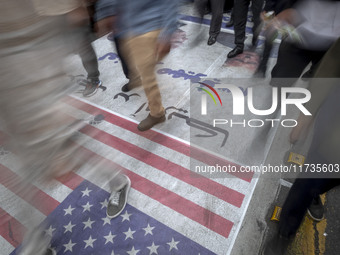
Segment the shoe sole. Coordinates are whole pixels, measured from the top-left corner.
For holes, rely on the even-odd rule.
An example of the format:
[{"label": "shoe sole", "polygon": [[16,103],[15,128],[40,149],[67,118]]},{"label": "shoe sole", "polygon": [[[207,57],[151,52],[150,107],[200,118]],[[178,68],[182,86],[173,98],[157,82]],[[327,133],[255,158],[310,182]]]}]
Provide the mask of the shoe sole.
[{"label": "shoe sole", "polygon": [[311,213],[309,209],[307,209],[307,210],[309,217],[310,217],[315,221],[319,222],[323,220],[324,219],[324,215],[321,219],[319,218],[315,218]]},{"label": "shoe sole", "polygon": [[112,219],[115,218],[120,215],[123,210],[125,209],[127,202],[128,195],[131,187],[131,180],[126,176],[128,182],[125,186],[124,184],[124,188],[126,185],[127,187],[128,185],[127,190],[125,194],[125,201],[123,206],[121,210],[116,213],[115,215],[111,216],[107,213],[107,209],[106,212],[106,214],[108,218]]}]

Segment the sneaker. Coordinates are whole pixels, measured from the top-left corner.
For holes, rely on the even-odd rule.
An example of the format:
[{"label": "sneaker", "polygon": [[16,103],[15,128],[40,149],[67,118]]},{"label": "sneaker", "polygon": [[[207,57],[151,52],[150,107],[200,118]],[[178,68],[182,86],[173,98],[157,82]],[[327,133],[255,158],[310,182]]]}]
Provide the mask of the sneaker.
[{"label": "sneaker", "polygon": [[313,198],[313,200],[311,204],[308,208],[307,211],[309,215],[312,219],[316,221],[320,221],[324,219],[324,207],[320,198],[320,196],[315,197],[317,198]]},{"label": "sneaker", "polygon": [[164,122],[166,119],[165,115],[164,115],[160,117],[154,117],[149,114],[146,119],[142,120],[139,124],[137,128],[141,131],[145,131],[150,129],[155,125]]},{"label": "sneaker", "polygon": [[102,82],[100,80],[96,80],[88,79],[86,85],[86,86],[83,92],[83,96],[88,97],[89,97],[95,94],[100,86],[102,85]]},{"label": "sneaker", "polygon": [[118,191],[113,191],[110,196],[107,208],[107,216],[110,218],[114,218],[118,216],[124,209],[126,205],[127,201],[128,194],[131,186],[131,182],[129,178],[127,176],[123,175],[123,176],[126,180],[127,181],[120,186],[122,187],[117,187]]}]

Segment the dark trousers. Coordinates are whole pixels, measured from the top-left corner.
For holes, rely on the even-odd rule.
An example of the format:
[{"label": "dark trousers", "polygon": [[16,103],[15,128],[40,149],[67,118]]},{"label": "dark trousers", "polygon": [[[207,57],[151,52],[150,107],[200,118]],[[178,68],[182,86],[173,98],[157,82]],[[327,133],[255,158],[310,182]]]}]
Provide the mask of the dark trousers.
[{"label": "dark trousers", "polygon": [[283,236],[287,237],[291,237],[295,234],[299,227],[304,217],[306,212],[314,197],[316,197],[322,194],[339,185],[340,185],[340,179],[297,179],[294,183],[287,197],[282,210],[280,218],[279,233]]},{"label": "dark trousers", "polygon": [[100,73],[98,67],[98,62],[96,54],[93,48],[92,43],[96,39],[95,32],[95,23],[94,19],[95,9],[95,5],[94,4],[87,6],[87,9],[89,17],[89,22],[88,26],[81,27],[79,28],[80,34],[80,44],[78,49],[78,53],[81,59],[83,65],[88,75],[87,74],[87,79],[98,80]]},{"label": "dark trousers", "polygon": [[[89,31],[84,31],[86,32],[82,33],[80,46],[78,52],[81,59],[83,65],[88,74],[88,78],[91,79],[95,79],[93,80],[99,79],[100,72],[99,71],[98,66],[98,62],[96,54],[91,43],[95,39],[93,34]],[[127,65],[125,60],[121,51],[121,47],[120,40],[116,37],[114,37],[114,41],[116,46],[117,51],[117,55],[118,55],[121,61],[122,68],[126,78],[129,78],[129,75]]]},{"label": "dark trousers", "polygon": [[[210,0],[210,3],[212,15],[209,32],[210,37],[211,36],[217,36],[220,32],[221,27],[222,23],[224,4],[225,0]],[[197,7],[200,17],[204,17],[204,11],[208,3],[208,0],[198,0],[196,4],[197,4]]]},{"label": "dark trousers", "polygon": [[[234,3],[234,21],[235,39],[235,43],[237,47],[244,48],[244,42],[246,38],[245,36],[246,32],[246,26],[248,13],[248,9],[250,2],[250,0],[235,0]],[[251,7],[253,15],[253,22],[254,24],[252,29],[254,38],[258,39],[257,38],[259,34],[260,24],[261,24],[260,15],[263,6],[264,0],[252,0],[252,4]]]},{"label": "dark trousers", "polygon": [[234,1],[232,0],[225,0],[224,7],[224,12],[226,12],[230,10],[232,10],[232,9],[234,5]]},{"label": "dark trousers", "polygon": [[286,86],[292,86],[295,81],[299,78],[303,71],[310,62],[312,62],[312,70],[316,69],[317,65],[320,61],[324,55],[326,51],[315,51],[303,49],[298,47],[294,44],[290,42],[286,39],[283,39],[280,45],[278,55],[277,62],[273,69],[271,73],[272,78],[293,78],[289,79],[288,84],[283,84]]},{"label": "dark trousers", "polygon": [[116,48],[117,54],[120,59],[122,67],[124,74],[125,75],[128,80],[129,78],[129,73],[128,68],[126,62],[126,60],[124,58],[123,53],[122,55],[121,43],[118,37],[114,36],[113,35],[114,42],[116,46]]},{"label": "dark trousers", "polygon": [[278,34],[278,33],[276,30],[269,27],[264,32],[265,41],[264,42],[264,48],[262,54],[260,63],[258,69],[262,70],[265,72],[267,69],[267,64],[271,54],[273,47],[274,40],[277,38]]},{"label": "dark trousers", "polygon": [[87,73],[87,78],[95,80],[99,79],[100,72],[99,71],[98,66],[98,62],[96,54],[91,43],[95,39],[94,36],[89,29],[82,28],[83,31],[81,32],[80,41],[78,52],[79,55],[81,59],[83,65]]},{"label": "dark trousers", "polygon": [[261,61],[259,65],[259,68],[263,68],[261,69],[265,70],[267,69],[267,65],[273,46],[273,41],[269,40],[268,41],[266,37],[266,39],[264,43],[264,49],[262,55]]},{"label": "dark trousers", "polygon": [[[290,237],[294,235],[298,229],[310,204],[314,198],[322,194],[339,185],[340,183],[339,173],[335,173],[330,176],[329,174],[321,173],[317,176],[316,173],[307,173],[310,175],[299,176],[302,177],[310,177],[311,174],[318,178],[297,178],[289,192],[282,209],[279,226],[279,233],[286,237]],[[311,146],[306,161],[311,164],[328,164],[340,163],[339,157],[330,155],[325,153],[323,144],[325,138],[335,133],[339,129],[340,119],[339,115],[340,107],[339,101],[340,93],[340,88],[338,87],[329,94],[326,100],[321,107],[315,121],[314,133]],[[336,144],[331,148],[326,148],[332,150],[339,151],[340,144]],[[332,145],[327,144],[328,147]]]}]

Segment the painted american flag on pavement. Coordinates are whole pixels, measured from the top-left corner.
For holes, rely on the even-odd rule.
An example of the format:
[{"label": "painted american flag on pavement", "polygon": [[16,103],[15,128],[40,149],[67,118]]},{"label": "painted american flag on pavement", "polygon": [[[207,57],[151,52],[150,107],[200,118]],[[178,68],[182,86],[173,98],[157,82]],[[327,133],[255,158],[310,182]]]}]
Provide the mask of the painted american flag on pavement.
[{"label": "painted american flag on pavement", "polygon": [[[12,153],[0,155],[0,191],[3,199],[10,198],[14,205],[22,204],[32,208],[32,214],[36,214],[48,226],[45,233],[52,236],[52,247],[60,254],[161,254],[228,254],[236,237],[256,183],[252,175],[213,180],[202,177],[195,177],[184,162],[192,155],[189,144],[166,134],[153,130],[143,133],[138,131],[136,122],[101,107],[78,98],[73,98],[75,103],[67,102],[74,111],[74,118],[89,120],[87,126],[81,130],[80,135],[91,136],[90,142],[83,145],[82,149],[84,153],[95,155],[108,163],[115,169],[120,169],[131,179],[132,185],[127,206],[120,216],[111,220],[106,217],[105,208],[109,194],[109,187],[103,185],[82,170],[65,178],[60,178],[48,186],[37,182],[34,186],[47,208],[40,205],[28,204],[23,194],[19,194],[6,183],[7,178],[20,178],[17,174],[18,165]],[[17,217],[14,212],[16,208],[5,202],[1,205],[0,238],[0,245],[5,254],[15,254],[15,248],[19,246],[22,239],[21,230],[25,230],[24,219]],[[213,155],[206,154],[206,157],[193,159],[208,164],[220,159]]]},{"label": "painted american flag on pavement", "polygon": [[143,254],[214,254],[201,246],[130,205],[127,205],[121,215],[114,219],[109,219],[106,215],[106,208],[108,201],[109,193],[95,185],[85,180],[47,217],[42,225],[47,226],[44,233],[52,237],[51,247],[56,250],[58,254],[128,254],[130,255]]}]

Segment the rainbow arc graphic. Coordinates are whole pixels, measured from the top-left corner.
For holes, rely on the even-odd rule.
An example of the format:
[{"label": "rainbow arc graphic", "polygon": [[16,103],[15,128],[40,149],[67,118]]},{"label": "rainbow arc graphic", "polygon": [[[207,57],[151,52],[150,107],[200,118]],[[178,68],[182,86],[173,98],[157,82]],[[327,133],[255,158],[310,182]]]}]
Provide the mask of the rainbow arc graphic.
[{"label": "rainbow arc graphic", "polygon": [[[222,102],[220,97],[219,95],[213,87],[205,83],[199,82],[199,84],[200,84],[207,87],[208,88],[216,95],[222,107]],[[197,88],[205,92],[211,97],[215,104],[216,106],[217,104],[217,103],[212,93],[208,90],[204,88],[199,87]]]}]

